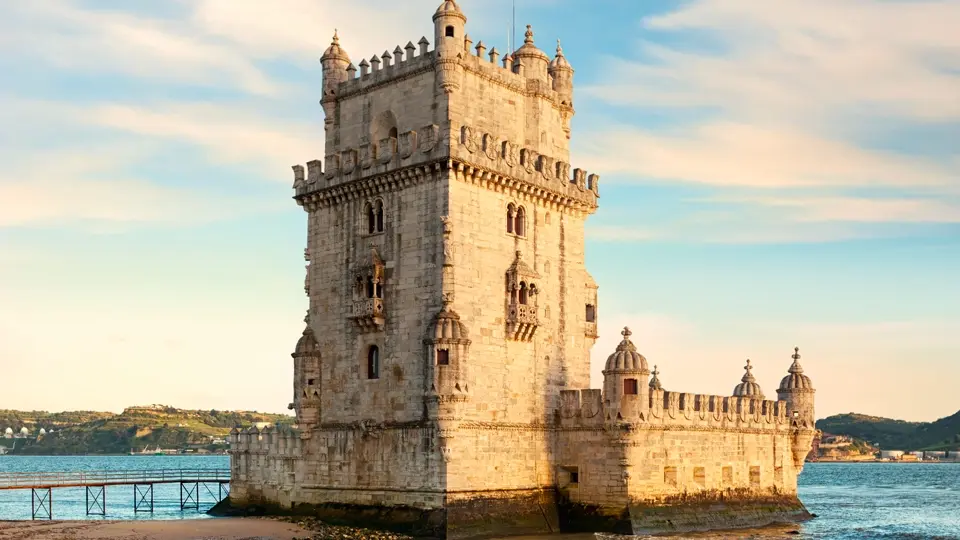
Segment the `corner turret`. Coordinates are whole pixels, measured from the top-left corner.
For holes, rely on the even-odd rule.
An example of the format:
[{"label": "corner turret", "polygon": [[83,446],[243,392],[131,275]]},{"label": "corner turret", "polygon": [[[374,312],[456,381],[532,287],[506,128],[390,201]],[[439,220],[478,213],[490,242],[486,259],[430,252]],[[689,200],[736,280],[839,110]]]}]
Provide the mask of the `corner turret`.
[{"label": "corner turret", "polygon": [[814,397],[815,390],[809,377],[803,374],[803,369],[799,361],[799,348],[795,347],[792,357],[793,362],[788,371],[788,375],[783,378],[777,391],[778,399],[787,403],[787,413],[792,424],[797,427],[813,428],[815,424]]},{"label": "corner turret", "polygon": [[464,55],[469,54],[469,50],[465,52],[466,42],[465,27],[467,19],[454,0],[445,0],[437,9],[432,18],[435,29],[435,44],[438,78],[439,86],[448,94],[460,88],[461,69],[460,62]]},{"label": "corner turret", "polygon": [[749,397],[754,399],[765,400],[764,395],[760,386],[756,381],[752,373],[752,366],[750,360],[747,359],[745,368],[745,373],[742,378],[740,384],[736,385],[733,391],[733,396],[742,397]]},{"label": "corner turret", "polygon": [[351,69],[355,70],[346,51],[341,48],[337,31],[335,30],[331,43],[321,57],[322,73],[323,77],[321,103],[324,109],[326,126],[330,126],[334,122],[335,96],[338,85],[349,79],[350,75],[347,71]]},{"label": "corner turret", "polygon": [[561,113],[563,120],[563,128],[568,139],[570,138],[570,121],[575,112],[573,106],[573,80],[574,70],[565,57],[559,40],[558,38],[557,43],[556,55],[549,65],[548,72],[552,79],[553,83],[553,90],[556,91],[561,101]]},{"label": "corner turret", "polygon": [[624,327],[622,333],[623,339],[614,353],[608,357],[603,371],[604,381],[603,398],[608,420],[613,420],[636,417],[635,412],[643,417],[649,407],[649,386],[642,384],[650,374],[646,359],[642,354],[638,353],[636,347],[629,338],[632,334],[628,327]]},{"label": "corner turret", "polygon": [[294,362],[294,400],[289,407],[295,410],[298,426],[312,426],[319,423],[321,386],[320,349],[313,332],[308,323],[297,343],[295,351],[292,355]]},{"label": "corner turret", "polygon": [[550,61],[549,57],[534,44],[534,34],[531,25],[527,25],[525,35],[524,44],[512,54],[513,60],[513,71],[522,75],[529,79],[536,79],[547,81],[549,77],[548,72]]}]

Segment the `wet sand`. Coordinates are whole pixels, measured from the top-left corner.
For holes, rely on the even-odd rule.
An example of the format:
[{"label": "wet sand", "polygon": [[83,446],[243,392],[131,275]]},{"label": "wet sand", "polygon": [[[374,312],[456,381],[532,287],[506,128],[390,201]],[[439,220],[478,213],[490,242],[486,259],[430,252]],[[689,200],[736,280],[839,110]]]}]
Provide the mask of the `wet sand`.
[{"label": "wet sand", "polygon": [[119,521],[0,521],[0,540],[40,539],[45,540],[89,540],[98,539],[121,540],[178,540],[182,539],[227,540],[292,540],[302,538],[312,538],[314,533],[293,523],[269,519],[253,518],[216,518],[211,519]]}]

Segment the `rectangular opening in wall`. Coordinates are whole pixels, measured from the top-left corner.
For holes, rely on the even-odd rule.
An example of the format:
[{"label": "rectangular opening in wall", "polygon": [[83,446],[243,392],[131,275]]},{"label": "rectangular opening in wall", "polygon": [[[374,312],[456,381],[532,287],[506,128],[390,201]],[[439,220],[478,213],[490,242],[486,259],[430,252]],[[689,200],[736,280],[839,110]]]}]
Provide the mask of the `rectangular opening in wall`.
[{"label": "rectangular opening in wall", "polygon": [[560,466],[560,474],[559,483],[561,487],[579,484],[579,466]]},{"label": "rectangular opening in wall", "polygon": [[315,379],[311,379],[313,378],[309,379],[308,378],[307,383],[309,385],[314,385],[315,383]]},{"label": "rectangular opening in wall", "polygon": [[437,349],[437,365],[449,365],[449,351],[446,349]]},{"label": "rectangular opening in wall", "polygon": [[624,395],[638,395],[638,379],[624,379]]},{"label": "rectangular opening in wall", "polygon": [[783,475],[783,468],[778,466],[774,470],[774,481],[777,486],[782,486],[784,480]]},{"label": "rectangular opening in wall", "polygon": [[668,466],[664,468],[664,484],[671,486],[677,486],[677,468],[674,466]]},{"label": "rectangular opening in wall", "polygon": [[722,468],[722,482],[724,487],[732,487],[733,483],[733,470],[732,466],[726,466]]},{"label": "rectangular opening in wall", "polygon": [[701,487],[705,487],[706,483],[705,478],[705,467],[694,467],[694,482]]},{"label": "rectangular opening in wall", "polygon": [[751,486],[760,486],[760,466],[750,466],[750,482]]}]

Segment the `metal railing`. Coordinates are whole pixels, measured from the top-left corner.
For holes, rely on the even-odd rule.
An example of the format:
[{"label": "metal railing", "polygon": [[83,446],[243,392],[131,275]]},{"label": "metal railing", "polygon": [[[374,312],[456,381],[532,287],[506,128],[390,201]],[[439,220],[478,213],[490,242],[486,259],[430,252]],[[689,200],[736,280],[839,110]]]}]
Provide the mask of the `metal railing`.
[{"label": "metal railing", "polygon": [[35,472],[12,472],[0,473],[0,489],[42,488],[109,485],[167,483],[184,482],[225,482],[230,480],[230,469],[166,469],[144,470],[107,470],[85,471]]}]

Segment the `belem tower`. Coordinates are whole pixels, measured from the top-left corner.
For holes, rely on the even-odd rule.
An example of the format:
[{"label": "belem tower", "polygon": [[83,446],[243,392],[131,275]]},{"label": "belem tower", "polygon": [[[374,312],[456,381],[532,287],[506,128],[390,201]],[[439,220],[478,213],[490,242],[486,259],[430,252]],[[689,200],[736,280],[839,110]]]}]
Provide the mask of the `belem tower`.
[{"label": "belem tower", "polygon": [[295,201],[308,213],[307,324],[293,354],[295,428],[234,431],[231,437],[232,505],[311,513],[331,521],[382,527],[442,538],[559,531],[648,532],[746,526],[811,517],[797,498],[797,479],[814,436],[814,390],[796,352],[774,400],[766,400],[749,367],[730,396],[667,391],[623,328],[623,339],[605,363],[603,389],[589,389],[590,351],[598,335],[597,285],[584,266],[584,223],[598,207],[599,177],[569,164],[574,70],[558,45],[552,58],[538,48],[528,25],[522,46],[503,55],[466,35],[466,16],[454,0],[446,0],[433,15],[433,50],[426,37],[354,64],[335,36],[322,57],[325,158],[294,166]]}]

